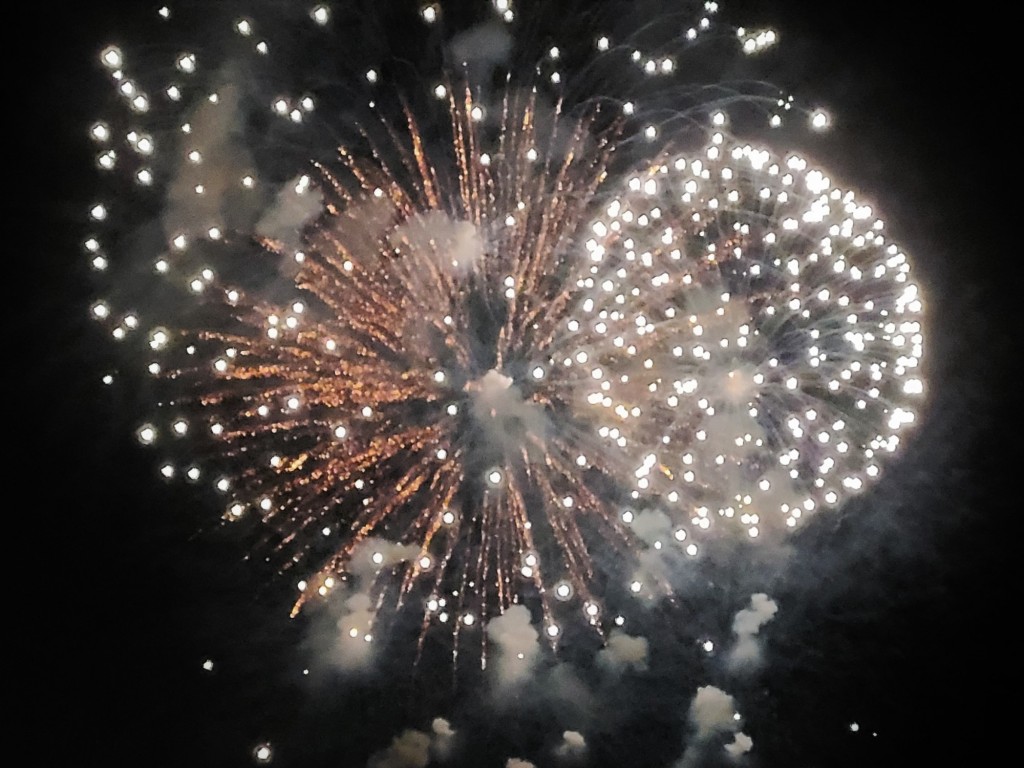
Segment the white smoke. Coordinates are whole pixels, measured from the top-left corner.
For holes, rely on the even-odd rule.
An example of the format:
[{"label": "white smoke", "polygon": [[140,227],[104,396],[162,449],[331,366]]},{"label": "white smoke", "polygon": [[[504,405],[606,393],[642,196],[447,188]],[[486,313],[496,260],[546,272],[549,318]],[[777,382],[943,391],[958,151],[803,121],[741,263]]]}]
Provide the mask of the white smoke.
[{"label": "white smoke", "polygon": [[420,552],[416,546],[402,545],[382,539],[370,537],[354,549],[349,564],[349,572],[353,578],[348,586],[343,585],[335,588],[335,600],[349,588],[348,596],[342,601],[342,611],[336,622],[329,655],[333,665],[346,672],[355,672],[367,669],[372,661],[374,648],[373,627],[376,616],[376,609],[370,591],[375,578],[382,570],[394,567],[415,557]]},{"label": "white smoke", "polygon": [[336,637],[330,658],[340,670],[351,672],[364,669],[368,667],[372,658],[372,627],[375,616],[373,602],[366,593],[356,592],[345,600],[342,616],[336,621]]},{"label": "white smoke", "polygon": [[471,407],[473,417],[486,434],[489,444],[500,447],[503,452],[514,456],[525,446],[528,450],[535,441],[542,442],[547,429],[547,419],[542,408],[530,401],[524,400],[519,389],[512,383],[512,379],[495,370],[490,370],[482,377],[466,386],[472,392]]},{"label": "white smoke", "polygon": [[751,750],[753,746],[753,741],[748,735],[742,732],[737,732],[734,737],[734,741],[725,745],[724,749],[732,758],[736,759]]},{"label": "white smoke", "polygon": [[555,747],[554,753],[557,758],[564,761],[577,761],[585,755],[586,751],[586,742],[584,737],[581,733],[571,730],[565,730],[563,734],[561,742]]},{"label": "white smoke", "polygon": [[[754,742],[747,734],[739,731],[740,717],[735,708],[733,697],[716,687],[711,685],[699,687],[691,705],[688,717],[693,731],[693,737],[683,755],[676,763],[674,768],[696,768],[708,758],[714,759],[715,753],[721,750],[729,757],[735,760],[751,750]],[[731,734],[733,738],[728,743],[723,740]]]},{"label": "white smoke", "polygon": [[761,658],[761,650],[757,637],[760,628],[772,619],[778,610],[777,604],[764,593],[756,593],[751,596],[750,607],[740,610],[734,618],[732,628],[736,639],[727,656],[727,663],[734,670],[757,665]]},{"label": "white smoke", "polygon": [[264,212],[255,226],[255,230],[258,235],[275,241],[286,249],[297,249],[301,244],[301,230],[323,210],[323,197],[319,190],[309,184],[309,176],[301,175],[285,183],[278,191],[273,205]]},{"label": "white smoke", "polygon": [[689,714],[689,719],[696,731],[697,739],[705,739],[717,732],[724,730],[735,731],[737,720],[733,697],[715,686],[710,685],[699,687],[693,700]]},{"label": "white smoke", "polygon": [[431,750],[434,756],[440,761],[444,761],[450,758],[454,750],[455,746],[456,732],[445,718],[438,717],[433,720],[431,725],[432,737]]},{"label": "white smoke", "polygon": [[206,231],[209,226],[233,220],[227,214],[237,216],[240,207],[254,211],[259,202],[258,196],[242,194],[240,169],[252,167],[251,154],[242,137],[238,136],[237,127],[243,120],[241,113],[241,94],[234,84],[236,77],[228,66],[219,78],[223,84],[216,88],[217,100],[201,99],[185,120],[191,131],[182,135],[182,150],[178,154],[180,160],[166,189],[162,222],[165,234],[170,238],[178,234],[195,234]]},{"label": "white smoke", "polygon": [[494,666],[499,690],[524,682],[529,678],[541,648],[537,629],[532,625],[530,611],[523,605],[513,605],[502,614],[489,622],[486,629],[488,637],[495,648],[496,656]]},{"label": "white smoke", "polygon": [[348,564],[348,571],[356,578],[358,587],[365,589],[376,575],[383,570],[393,568],[416,557],[419,553],[419,548],[414,545],[403,545],[377,537],[369,537],[354,548]]},{"label": "white smoke", "polygon": [[658,510],[643,510],[635,514],[631,524],[631,529],[641,540],[652,546],[659,542],[663,544],[671,541],[672,531],[672,523],[670,519],[665,513]]},{"label": "white smoke", "polygon": [[432,720],[430,734],[414,729],[408,729],[396,736],[388,747],[372,755],[367,764],[367,768],[424,768],[434,760],[443,762],[451,756],[456,733],[446,719],[439,717]]},{"label": "white smoke", "polygon": [[648,642],[646,638],[638,636],[632,636],[619,629],[615,629],[611,633],[605,647],[598,652],[597,661],[599,665],[613,672],[618,673],[626,669],[631,669],[637,671],[647,671]]},{"label": "white smoke", "polygon": [[474,270],[485,254],[485,243],[477,227],[470,222],[457,220],[442,211],[426,211],[412,216],[394,229],[388,236],[389,245],[397,251],[407,255],[415,255],[417,260],[435,264],[439,270],[456,274],[463,274]]},{"label": "white smoke", "polygon": [[204,236],[211,226],[243,229],[252,227],[256,234],[275,240],[287,247],[298,247],[300,232],[310,219],[323,211],[322,195],[301,175],[281,186],[269,208],[263,192],[243,186],[242,180],[255,166],[246,138],[237,128],[247,120],[242,107],[243,95],[238,84],[246,80],[229,62],[217,75],[216,98],[200,99],[184,121],[190,131],[183,133],[179,164],[172,170],[165,195],[162,223],[165,235],[169,240],[179,234]]},{"label": "white smoke", "polygon": [[473,27],[454,36],[448,46],[449,53],[456,63],[464,65],[470,74],[479,73],[496,65],[507,64],[514,42],[505,25],[495,22],[487,22]]},{"label": "white smoke", "polygon": [[672,520],[662,511],[654,509],[637,512],[630,523],[630,528],[635,535],[648,546],[640,551],[636,558],[636,563],[631,579],[635,587],[633,591],[639,596],[655,599],[663,596],[672,591],[673,576],[678,576],[679,569],[675,567],[681,557],[681,544],[674,536]]},{"label": "white smoke", "polygon": [[367,764],[367,768],[426,768],[430,760],[430,753],[431,737],[424,733],[416,730],[407,730],[394,738],[391,744],[386,749],[371,756]]}]

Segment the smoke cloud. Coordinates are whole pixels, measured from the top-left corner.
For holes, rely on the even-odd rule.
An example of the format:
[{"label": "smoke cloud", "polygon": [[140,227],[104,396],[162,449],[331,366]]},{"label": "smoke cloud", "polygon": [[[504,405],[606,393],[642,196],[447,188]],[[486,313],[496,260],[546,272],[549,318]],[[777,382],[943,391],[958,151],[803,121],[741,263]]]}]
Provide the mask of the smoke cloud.
[{"label": "smoke cloud", "polygon": [[345,671],[353,671],[366,668],[372,659],[372,634],[371,629],[375,615],[371,598],[365,593],[357,592],[344,601],[343,615],[337,621],[336,626],[337,630],[334,651],[331,656],[337,667]]},{"label": "smoke cloud", "polygon": [[539,632],[532,624],[529,610],[521,605],[513,605],[500,616],[490,621],[487,626],[487,634],[496,649],[496,657],[494,668],[497,678],[498,690],[521,683],[528,679],[541,648],[539,641]]},{"label": "smoke cloud", "polygon": [[734,618],[732,628],[736,639],[727,656],[727,664],[734,670],[759,664],[761,659],[761,649],[757,639],[758,631],[775,616],[778,610],[777,604],[764,593],[756,593],[751,596],[750,606],[738,612]]},{"label": "smoke cloud", "polygon": [[388,747],[372,755],[367,764],[367,768],[424,768],[433,760],[442,762],[449,759],[453,751],[453,745],[456,734],[446,719],[439,717],[432,721],[430,734],[414,729],[408,729],[396,736]]},{"label": "smoke cloud", "polygon": [[430,736],[422,732],[414,730],[406,730],[392,741],[391,745],[384,750],[371,756],[367,764],[367,768],[426,768],[430,760]]},{"label": "smoke cloud", "polygon": [[485,255],[485,243],[477,227],[471,222],[458,220],[441,211],[427,211],[415,215],[396,227],[388,236],[389,244],[399,252],[414,253],[421,259],[435,264],[439,269],[456,274],[463,274],[473,270]]},{"label": "smoke cloud", "polygon": [[376,614],[375,603],[370,594],[370,590],[377,576],[384,570],[393,568],[415,557],[420,552],[416,546],[402,545],[383,539],[370,537],[354,549],[348,567],[351,581],[334,586],[334,604],[340,606],[340,615],[336,613],[333,627],[330,632],[328,657],[336,668],[345,672],[358,672],[370,668],[375,648],[373,630]]},{"label": "smoke cloud", "polygon": [[264,212],[254,228],[257,234],[275,241],[287,249],[297,249],[301,244],[301,233],[303,228],[323,210],[323,198],[320,192],[309,184],[309,176],[301,175],[284,184],[278,191],[273,204]]},{"label": "smoke cloud", "polygon": [[476,25],[454,36],[448,46],[448,54],[455,64],[462,68],[470,84],[487,87],[490,74],[495,67],[507,64],[513,45],[513,40],[505,25],[495,22],[489,22]]},{"label": "smoke cloud", "polygon": [[[683,755],[672,768],[695,768],[724,755],[736,760],[752,748],[753,742],[749,736],[739,731],[740,717],[735,708],[733,697],[717,687],[709,685],[698,688],[691,705],[688,717],[693,733],[693,738]],[[725,742],[729,735],[733,736],[731,741]]]},{"label": "smoke cloud", "polygon": [[512,383],[512,379],[494,370],[490,370],[483,376],[466,387],[472,391],[471,407],[474,418],[486,434],[490,445],[497,446],[506,454],[515,455],[525,446],[528,451],[535,441],[542,441],[547,430],[547,418],[541,407],[530,401],[524,400],[519,389]]},{"label": "smoke cloud", "polygon": [[438,716],[433,720],[431,725],[432,735],[431,751],[438,760],[444,761],[450,758],[454,751],[455,747],[456,732],[447,720]]},{"label": "smoke cloud", "polygon": [[555,756],[561,760],[566,761],[577,761],[585,755],[586,751],[586,744],[584,736],[576,731],[568,730],[563,733],[562,740],[556,747],[554,751]]},{"label": "smoke cloud", "polygon": [[598,664],[606,669],[615,673],[619,673],[626,669],[631,669],[635,671],[647,671],[648,643],[646,638],[638,636],[631,636],[621,630],[617,629],[610,634],[607,644],[597,655]]}]

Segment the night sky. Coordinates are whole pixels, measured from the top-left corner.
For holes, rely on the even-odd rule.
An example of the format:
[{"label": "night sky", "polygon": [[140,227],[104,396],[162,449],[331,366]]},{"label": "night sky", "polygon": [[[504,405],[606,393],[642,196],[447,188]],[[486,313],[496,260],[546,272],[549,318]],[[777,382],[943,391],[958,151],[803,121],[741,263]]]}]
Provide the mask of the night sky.
[{"label": "night sky", "polygon": [[902,456],[870,492],[801,530],[780,562],[721,562],[696,577],[692,592],[650,611],[651,669],[612,691],[583,673],[593,704],[546,695],[561,680],[553,664],[521,705],[490,706],[480,692],[453,685],[451,671],[434,664],[413,668],[398,650],[369,675],[346,680],[319,659],[318,615],[288,620],[292,588],[258,557],[249,558],[255,530],[218,525],[220,507],[206,487],[160,481],[157,455],[138,446],[133,432],[148,412],[144,396],[125,378],[104,387],[101,376],[124,362],[88,313],[101,288],[80,247],[97,181],[87,131],[108,91],[96,55],[108,41],[132,39],[140,11],[110,1],[39,12],[27,31],[35,44],[28,76],[29,117],[14,113],[31,151],[8,145],[25,170],[8,178],[27,207],[29,230],[9,244],[14,293],[29,290],[29,314],[11,317],[20,352],[8,389],[17,427],[9,453],[8,511],[20,532],[9,540],[11,620],[30,653],[13,657],[14,674],[29,682],[12,704],[42,731],[10,734],[7,747],[28,747],[27,765],[250,767],[257,744],[272,743],[275,767],[361,767],[405,728],[428,729],[432,718],[443,715],[464,740],[446,766],[500,767],[512,756],[555,767],[552,747],[569,722],[584,721],[591,767],[670,768],[683,753],[687,708],[697,687],[714,680],[692,639],[714,633],[725,643],[731,617],[754,591],[768,592],[780,612],[761,632],[763,664],[730,688],[755,747],[740,765],[785,768],[990,764],[1014,739],[1013,697],[1020,666],[1015,618],[1021,579],[1010,565],[1019,495],[1013,491],[1011,376],[1017,360],[1017,255],[1007,244],[1015,222],[1015,196],[1007,191],[1014,131],[1006,116],[1013,87],[996,64],[1006,43],[993,29],[1000,19],[973,20],[966,6],[952,15],[870,0],[854,4],[723,2],[727,18],[772,25],[782,37],[762,76],[836,116],[832,132],[804,137],[807,151],[882,208],[889,233],[910,253],[927,301],[925,414]]}]

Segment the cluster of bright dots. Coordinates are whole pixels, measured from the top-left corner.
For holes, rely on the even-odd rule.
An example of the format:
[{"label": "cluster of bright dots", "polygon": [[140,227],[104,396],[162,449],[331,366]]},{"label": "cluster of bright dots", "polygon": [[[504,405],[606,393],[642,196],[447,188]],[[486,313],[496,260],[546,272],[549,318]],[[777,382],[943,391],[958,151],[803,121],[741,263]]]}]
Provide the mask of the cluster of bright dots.
[{"label": "cluster of bright dots", "polygon": [[[111,45],[101,51],[100,61],[108,70],[118,92],[127,103],[132,113],[142,117],[151,110],[152,98],[125,71],[125,56],[119,47]],[[131,128],[124,136],[124,142],[137,159],[133,164],[135,180],[141,186],[148,187],[154,184],[154,170],[146,161],[157,149],[154,137],[146,131]],[[296,96],[280,95],[270,103],[271,113],[295,123],[302,123],[316,108],[315,98],[307,92]],[[97,167],[105,171],[116,169],[119,159],[119,149],[114,146],[118,138],[105,121],[98,121],[90,128],[90,137],[102,147],[96,158]],[[629,59],[647,74],[671,74],[676,66],[671,56],[653,57],[633,48]],[[763,30],[753,33],[740,28],[737,32],[746,53],[756,52],[777,41],[773,30]],[[198,72],[199,62],[194,52],[181,52],[174,57],[173,71],[186,79]],[[96,270],[106,270],[109,261],[96,236],[89,236],[84,245]],[[690,41],[711,27],[711,17],[719,11],[717,2],[705,2],[705,15],[685,34]],[[163,95],[169,103],[182,102],[187,89],[181,81],[175,80],[164,86]],[[256,30],[255,22],[247,17],[233,21],[233,32],[246,38],[254,37]],[[314,5],[308,13],[315,25],[324,26],[331,20],[330,11],[327,5]],[[433,24],[441,18],[441,6],[437,3],[422,6],[419,14],[426,24]],[[505,22],[510,23],[515,19],[510,0],[493,0],[494,9]],[[198,293],[213,279],[208,269],[190,279],[191,289]],[[172,251],[185,251],[191,242],[185,233],[173,233],[170,238]],[[89,217],[93,222],[103,222],[108,216],[107,206],[99,202],[90,208]],[[204,150],[197,146],[186,150],[187,161],[197,167],[204,163]],[[830,118],[820,109],[810,117],[814,128],[826,128]],[[256,177],[248,170],[239,174],[239,183],[245,189],[254,189]],[[221,224],[211,224],[202,234],[211,240],[221,239],[223,228]],[[439,81],[430,88],[437,99],[448,99],[448,87]],[[163,275],[170,270],[170,262],[165,256],[154,261],[154,270]],[[104,320],[108,319],[109,307],[100,301],[94,307],[95,317]],[[254,47],[256,53],[264,57],[270,51],[267,39],[259,38]],[[596,49],[606,52],[613,46],[607,34],[596,39]],[[643,128],[643,135],[651,141],[658,136],[657,126],[649,125]],[[623,114],[633,115],[638,105],[633,101],[625,101],[622,106]],[[364,75],[370,84],[378,83],[379,75],[377,69],[369,69]],[[482,106],[473,106],[472,116],[475,121],[482,121],[486,115]],[[547,58],[554,63],[561,57],[559,48],[554,46],[549,49]],[[183,136],[192,134],[192,125],[186,121],[178,127]],[[218,104],[219,94],[213,92],[204,95],[209,104]],[[780,110],[790,110],[792,98],[778,101]],[[158,9],[159,16],[166,20],[172,15],[167,6]],[[772,126],[781,125],[781,117],[777,112],[769,119]],[[119,339],[133,328],[126,324],[114,336]],[[193,188],[196,195],[204,195],[206,185],[199,183]],[[555,71],[550,74],[551,83],[558,84],[562,75]],[[490,157],[484,152],[480,158],[486,165]]]},{"label": "cluster of bright dots", "polygon": [[584,298],[566,324],[566,355],[550,363],[573,381],[587,407],[604,414],[597,433],[611,445],[638,455],[633,498],[652,494],[670,505],[689,505],[691,525],[706,530],[715,516],[740,520],[752,538],[775,519],[792,528],[802,515],[864,489],[880,472],[882,457],[897,450],[901,430],[913,423],[923,385],[918,368],[923,350],[922,302],[905,254],[883,235],[883,224],[873,211],[797,155],[782,159],[750,145],[729,146],[718,132],[701,153],[666,160],[627,180],[628,191],[611,199],[586,244],[590,262],[577,279]]},{"label": "cluster of bright dots", "polygon": [[[693,534],[712,529],[713,522],[738,523],[751,538],[776,525],[794,527],[804,515],[861,491],[880,474],[883,457],[898,450],[901,431],[912,424],[924,386],[918,370],[923,351],[922,302],[903,251],[884,236],[882,222],[868,206],[798,156],[782,158],[750,145],[730,145],[723,132],[727,117],[712,113],[709,145],[691,155],[661,159],[606,195],[603,215],[591,222],[573,287],[578,300],[549,356],[530,365],[529,377],[574,391],[579,410],[593,422],[596,439],[631,462],[630,494],[638,507],[666,508],[675,522],[664,538],[648,542],[654,551],[672,545],[692,558],[699,550]],[[172,80],[153,98],[126,72],[124,52],[112,45],[99,54],[133,124],[123,132],[100,120],[88,130],[98,148],[95,164],[103,174],[127,166],[140,188],[160,187],[154,155],[166,145],[157,119],[145,127],[158,100],[171,106],[190,100],[216,110],[223,96],[189,86],[202,63],[193,52],[179,52],[171,63]],[[182,276],[175,257],[192,253],[198,241],[221,241],[226,226],[222,221],[204,221],[197,232],[171,232],[152,269],[197,296],[220,290],[229,306],[239,302],[239,290],[221,286],[212,266],[194,265]],[[228,428],[220,422],[194,426],[185,415],[174,413],[164,427],[148,421],[135,431],[141,445],[154,445],[163,434],[179,440],[205,428],[216,438]],[[295,335],[306,323],[304,302],[295,299],[282,312],[267,314],[263,333],[273,342]],[[145,326],[136,310],[118,311],[101,299],[90,310],[118,341]],[[195,133],[187,117],[176,128],[184,162],[198,171],[223,172],[210,147],[186,144]],[[310,92],[276,96],[268,105],[271,115],[302,125],[317,109]],[[455,612],[455,592],[428,596],[425,611],[439,622],[473,626],[479,619],[472,611]],[[670,76],[678,69],[675,57],[627,48],[629,60],[647,76]],[[550,592],[558,602],[580,601],[585,620],[597,626],[603,609],[593,600],[581,600],[570,579],[556,580]],[[742,52],[757,54],[778,42],[773,29],[738,30]],[[235,19],[232,33],[252,41],[256,56],[267,56],[272,49],[251,18]],[[231,497],[224,516],[234,521],[254,507],[267,513],[276,503],[267,495],[246,502]],[[95,270],[106,270],[111,262],[99,235],[90,234],[83,246]],[[302,398],[288,394],[276,410],[261,404],[256,414],[265,420],[302,411]],[[149,350],[158,356],[171,345],[172,332],[158,325],[144,332]],[[197,465],[162,463],[160,475],[199,481],[204,475]],[[684,38],[692,41],[711,28],[718,4],[710,1]],[[228,345],[209,362],[214,374],[224,374],[235,364],[239,350]],[[551,84],[560,84],[562,50],[552,45],[544,56]],[[520,555],[519,572],[527,580],[540,571],[539,555],[533,551]],[[111,215],[110,205],[98,201],[87,210],[90,222],[100,228]],[[776,127],[793,107],[792,97],[776,101],[768,125]],[[329,577],[314,585],[300,580],[298,590],[328,594],[339,582]],[[242,190],[254,190],[258,182],[254,169],[238,167],[237,183]],[[510,0],[492,0],[493,10],[506,24],[516,20]],[[443,17],[439,3],[420,7],[422,23],[434,25]],[[319,27],[332,20],[328,5],[314,5],[307,15]],[[501,466],[485,470],[487,487],[500,488],[507,479]],[[233,494],[233,479],[219,474],[211,479],[219,494]],[[825,130],[832,120],[824,110],[811,112],[810,127]],[[352,422],[331,424],[331,434],[340,442],[351,435]],[[450,99],[449,87],[439,81],[427,86],[436,99]],[[359,478],[352,485],[367,506],[373,489]],[[349,627],[352,640],[372,641],[368,626]],[[600,54],[618,47],[606,34],[593,43]],[[351,421],[376,418],[368,404],[350,414]],[[310,192],[311,180],[302,175],[293,186],[296,196]],[[506,299],[515,300],[517,287],[511,275],[502,282]],[[487,118],[484,106],[472,105],[468,116],[476,123]],[[207,194],[212,178],[191,187],[198,201]],[[620,108],[627,117],[639,113],[638,103],[627,99]],[[371,87],[382,81],[379,68],[362,73]],[[432,373],[439,391],[450,385],[444,370]],[[158,358],[145,365],[153,377],[166,372]],[[653,142],[660,130],[654,124],[642,127],[641,135]],[[562,628],[549,618],[543,630],[553,640]],[[646,593],[640,575],[628,583],[630,593]],[[525,204],[520,201],[504,222],[512,228]],[[620,521],[631,527],[638,513],[625,508]],[[372,552],[372,566],[387,567],[385,553]],[[414,564],[423,573],[436,565],[428,556]],[[253,753],[258,761],[270,760],[269,744]],[[589,467],[592,459],[581,450],[575,465]],[[578,499],[566,494],[560,504],[572,510]],[[479,147],[479,164],[490,166],[490,155]],[[279,469],[282,456],[270,455],[266,465]],[[458,515],[448,510],[441,520],[454,526]],[[337,342],[326,337],[323,349],[333,353]],[[446,404],[448,416],[458,416],[458,405]]]}]

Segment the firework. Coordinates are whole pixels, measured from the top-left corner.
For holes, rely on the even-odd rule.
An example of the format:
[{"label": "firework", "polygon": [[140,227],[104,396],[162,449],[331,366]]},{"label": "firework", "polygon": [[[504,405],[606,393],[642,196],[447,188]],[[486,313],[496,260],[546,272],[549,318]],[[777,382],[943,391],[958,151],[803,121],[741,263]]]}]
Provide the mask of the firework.
[{"label": "firework", "polygon": [[[185,459],[161,469],[196,480],[211,471],[230,520],[258,517],[283,570],[300,573],[294,610],[346,583],[350,599],[343,632],[368,641],[386,590],[423,611],[423,630],[445,623],[458,635],[522,602],[538,605],[544,632],[553,643],[569,610],[601,632],[609,623],[595,550],[611,548],[639,561],[669,546],[694,557],[701,535],[757,535],[787,527],[869,485],[912,421],[921,392],[922,304],[906,258],[871,207],[796,154],[783,155],[727,137],[716,111],[698,149],[680,150],[689,132],[665,139],[680,117],[637,126],[633,100],[588,97],[569,108],[538,86],[484,89],[468,66],[430,86],[444,119],[410,106],[389,115],[372,100],[377,117],[343,136],[335,159],[324,155],[319,138],[294,165],[295,142],[275,144],[275,129],[247,138],[250,64],[226,56],[214,78],[189,85],[200,60],[190,51],[175,54],[176,82],[161,86],[161,107],[126,71],[123,52],[112,46],[100,54],[124,103],[120,119],[93,125],[101,171],[117,171],[113,206],[131,199],[124,182],[155,189],[162,243],[144,254],[154,271],[170,280],[172,298],[153,301],[160,325],[100,300],[92,310],[121,339],[143,327],[165,421],[142,424],[137,437],[148,445],[164,433],[183,438]],[[271,98],[267,118],[300,128],[314,119],[321,93]],[[135,254],[135,242],[114,233],[85,242],[96,269]],[[231,20],[248,62],[272,50],[247,16]],[[674,58],[635,51],[628,56],[640,77],[673,76]],[[775,42],[774,32],[740,30],[737,49],[753,54]],[[545,88],[562,88],[558,48],[549,49]],[[681,38],[693,40],[710,26],[710,4]],[[305,21],[315,29],[331,16],[318,5]],[[441,10],[429,5],[420,18],[434,25]],[[372,87],[383,74],[367,67],[361,77]],[[92,219],[106,222],[108,204],[96,204]],[[500,18],[515,19],[509,4],[497,3]],[[791,103],[778,100],[770,122]]]},{"label": "firework", "polygon": [[[536,372],[551,361],[546,343],[561,325],[571,294],[563,286],[588,206],[604,176],[604,149],[589,149],[588,121],[574,124],[561,155],[536,157],[535,104],[506,103],[501,142],[492,160],[481,162],[470,96],[451,103],[457,184],[449,188],[410,116],[407,125],[409,145],[397,147],[407,179],[387,167],[380,154],[369,160],[342,153],[348,180],[324,171],[325,212],[307,232],[294,282],[304,298],[283,306],[262,303],[211,280],[203,289],[224,296],[238,326],[233,330],[203,330],[188,342],[205,363],[169,373],[195,392],[224,459],[240,459],[234,484],[244,493],[229,505],[229,518],[253,511],[278,532],[287,561],[304,564],[324,531],[337,531],[337,549],[305,584],[296,609],[313,593],[330,591],[335,576],[361,568],[354,556],[381,567],[391,557],[364,542],[385,538],[402,546],[402,595],[424,580],[432,585],[428,605],[454,590],[456,625],[470,625],[510,606],[528,583],[543,600],[557,586],[540,562],[544,539],[553,539],[559,549],[553,577],[596,606],[587,586],[593,571],[585,536],[626,539],[624,527],[596,485],[608,472],[581,459],[581,446],[593,441],[557,389],[545,387]],[[547,607],[549,629],[558,629]]]},{"label": "firework", "polygon": [[607,411],[616,425],[599,427],[600,436],[636,456],[634,498],[653,495],[660,504],[676,505],[689,526],[707,530],[715,518],[735,519],[755,538],[763,527],[795,526],[803,514],[836,505],[879,475],[881,458],[897,450],[901,431],[912,421],[923,386],[918,367],[922,352],[922,303],[905,253],[885,237],[883,223],[874,210],[795,153],[782,158],[765,149],[732,141],[716,131],[706,147],[686,155],[664,156],[624,181],[625,191],[612,196],[585,246],[590,256],[575,283],[582,296],[567,321],[562,361],[568,382],[592,409]]}]

